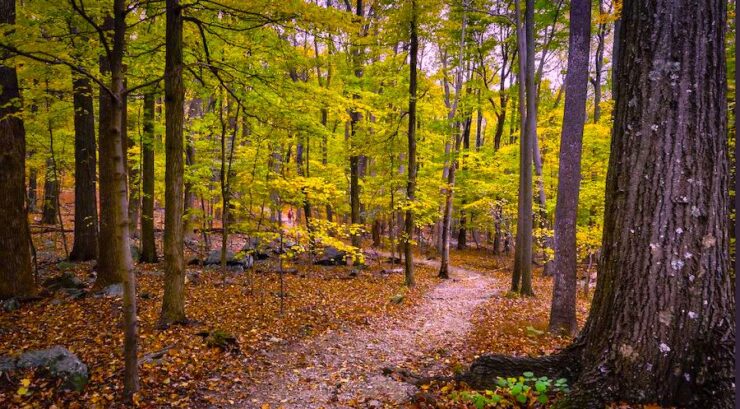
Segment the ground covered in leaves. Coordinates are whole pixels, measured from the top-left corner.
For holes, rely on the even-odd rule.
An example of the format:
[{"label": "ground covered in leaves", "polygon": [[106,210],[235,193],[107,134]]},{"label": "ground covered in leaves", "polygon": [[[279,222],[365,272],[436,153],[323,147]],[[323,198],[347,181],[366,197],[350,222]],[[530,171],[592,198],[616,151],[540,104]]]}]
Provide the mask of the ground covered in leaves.
[{"label": "ground covered in leaves", "polygon": [[[451,253],[452,280],[437,280],[438,261],[418,255],[417,288],[407,292],[398,265],[388,265],[387,253],[368,253],[368,268],[314,266],[302,259],[284,265],[282,298],[280,273],[275,259],[256,263],[254,269],[223,276],[219,269],[188,266],[186,311],[193,324],[160,330],[157,325],[162,295],[162,265],[137,264],[140,331],[141,391],[135,399],[139,407],[251,407],[261,408],[340,407],[464,407],[469,404],[459,398],[466,386],[442,382],[415,388],[410,384],[414,376],[451,375],[466,368],[475,357],[486,352],[533,356],[550,353],[567,344],[569,339],[551,336],[545,332],[550,304],[551,280],[535,271],[534,286],[537,298],[521,298],[508,293],[511,258],[491,256],[490,251],[470,249]],[[115,408],[121,400],[123,362],[122,357],[121,298],[94,296],[91,290],[94,264],[44,261],[39,281],[69,271],[84,282],[86,294],[77,300],[62,292],[48,293],[12,312],[0,312],[0,355],[12,355],[61,344],[80,357],[90,369],[90,381],[83,392],[60,392],[57,382],[39,371],[16,372],[0,378],[0,407]],[[579,321],[585,318],[589,302],[586,296],[579,296]]]}]

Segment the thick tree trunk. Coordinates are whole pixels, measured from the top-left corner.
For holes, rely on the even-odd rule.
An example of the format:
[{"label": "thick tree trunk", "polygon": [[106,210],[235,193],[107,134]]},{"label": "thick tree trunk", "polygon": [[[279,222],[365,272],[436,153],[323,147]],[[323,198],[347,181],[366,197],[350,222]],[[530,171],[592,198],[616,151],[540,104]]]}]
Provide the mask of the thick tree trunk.
[{"label": "thick tree trunk", "polygon": [[521,125],[520,148],[520,171],[517,228],[514,270],[512,276],[512,291],[528,295],[534,295],[531,285],[532,265],[532,230],[533,226],[532,203],[532,171],[533,139],[535,124],[535,114],[534,53],[533,0],[526,0],[526,27],[522,26],[519,0],[515,0],[519,54],[519,71],[520,85],[519,96]]},{"label": "thick tree trunk", "polygon": [[165,289],[160,320],[161,325],[186,322],[185,307],[183,241],[183,210],[184,196],[183,175],[184,171],[183,148],[184,90],[182,82],[182,10],[179,0],[166,0],[166,46],[165,69],[165,111],[166,127],[165,140],[166,148],[165,191],[165,222],[164,245],[165,273]]},{"label": "thick tree trunk", "polygon": [[41,223],[52,225],[58,223],[58,215],[59,182],[57,179],[57,172],[55,168],[55,164],[53,159],[50,156],[46,161],[46,169],[44,185],[44,198],[43,202]]},{"label": "thick tree trunk", "polygon": [[591,16],[591,0],[572,0],[570,8],[570,25],[568,63],[565,85],[565,111],[560,148],[554,242],[555,253],[554,266],[554,283],[549,326],[549,330],[556,333],[575,335],[577,330],[576,311],[577,276],[576,271],[577,256],[576,241],[576,226],[581,174],[580,167],[588,80]]},{"label": "thick tree trunk", "polygon": [[[407,139],[408,139],[408,159],[407,188],[406,195],[407,203],[412,204],[415,200],[416,178],[417,174],[416,155],[416,130],[417,122],[416,118],[417,80],[418,50],[418,13],[416,0],[411,0],[411,7],[410,36],[410,46],[409,55],[410,61],[409,72],[410,76],[409,85],[409,107]],[[405,213],[404,235],[404,239],[403,243],[405,264],[404,263],[405,284],[410,287],[415,286],[415,281],[413,263],[412,241],[414,225],[413,210],[409,206]]]},{"label": "thick tree trunk", "polygon": [[[21,98],[15,67],[4,65],[7,61],[5,53],[0,52],[0,106],[0,170],[0,226],[0,257],[3,261],[0,265],[0,299],[30,296],[34,294],[35,286],[32,271],[30,247],[31,241],[26,211],[25,190],[25,128],[19,112],[19,105],[15,102]],[[15,0],[0,0],[0,23],[15,25]]]},{"label": "thick tree trunk", "polygon": [[[626,0],[623,7],[623,24],[620,33],[615,120],[607,180],[602,262],[592,306],[585,328],[573,345],[557,355],[532,360],[516,359],[508,367],[512,376],[532,368],[542,373],[560,367],[569,367],[573,390],[559,405],[569,408],[602,407],[609,402],[645,403],[692,408],[734,408],[734,360],[735,330],[732,320],[735,309],[728,258],[728,191],[726,70],[724,50],[726,2],[719,0],[701,2],[674,0],[660,3]],[[474,382],[493,383],[495,378],[477,376],[496,365],[502,358],[486,357],[474,364],[468,377]]]},{"label": "thick tree trunk", "polygon": [[142,248],[140,262],[154,263],[158,261],[156,249],[154,230],[154,115],[155,101],[154,94],[147,92],[144,96],[143,119],[142,156],[142,201],[141,224],[141,244]]},{"label": "thick tree trunk", "polygon": [[96,186],[96,148],[93,103],[93,92],[89,78],[80,76],[73,79],[74,122],[75,128],[75,198],[74,243],[70,256],[70,260],[77,261],[85,261],[97,258],[98,222]]}]

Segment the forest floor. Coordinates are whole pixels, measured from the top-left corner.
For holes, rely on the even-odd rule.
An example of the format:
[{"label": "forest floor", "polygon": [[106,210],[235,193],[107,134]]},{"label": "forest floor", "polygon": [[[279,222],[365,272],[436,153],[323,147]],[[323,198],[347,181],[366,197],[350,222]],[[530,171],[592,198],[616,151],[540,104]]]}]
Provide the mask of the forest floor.
[{"label": "forest floor", "polygon": [[[536,268],[533,283],[537,297],[519,297],[509,293],[511,258],[493,256],[488,249],[470,249],[451,252],[452,280],[436,279],[438,263],[418,254],[416,273],[417,286],[412,290],[405,289],[399,266],[389,264],[386,255],[369,249],[366,268],[315,266],[303,258],[285,262],[285,274],[279,274],[275,259],[259,262],[245,272],[224,275],[216,268],[187,266],[186,311],[192,323],[162,330],[157,327],[162,297],[162,264],[137,264],[141,391],[136,396],[137,407],[240,408],[398,407],[403,402],[412,407],[416,389],[393,374],[385,376],[384,367],[401,368],[422,376],[449,375],[465,369],[475,357],[486,352],[536,356],[551,353],[570,341],[545,333],[549,311],[552,280]],[[120,297],[102,297],[94,295],[94,263],[70,263],[63,260],[63,251],[53,232],[33,236],[40,256],[38,283],[65,272],[74,274],[83,284],[82,293],[74,297],[62,291],[42,291],[39,298],[11,312],[0,311],[0,357],[61,344],[74,353],[89,367],[90,380],[83,392],[67,392],[42,372],[29,370],[0,375],[0,408],[119,408],[122,388],[122,307]],[[219,331],[233,337],[235,343],[219,350],[198,334]],[[439,406],[456,407],[436,385],[422,390],[437,394]],[[580,294],[578,306],[579,321],[585,318],[590,298]],[[243,245],[236,236],[233,248]]]}]

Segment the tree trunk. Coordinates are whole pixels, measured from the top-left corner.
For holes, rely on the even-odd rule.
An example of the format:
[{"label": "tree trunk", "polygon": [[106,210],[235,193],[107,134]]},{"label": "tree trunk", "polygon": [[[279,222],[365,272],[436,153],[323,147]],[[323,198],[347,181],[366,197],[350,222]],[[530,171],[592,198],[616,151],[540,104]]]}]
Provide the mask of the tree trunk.
[{"label": "tree trunk", "polygon": [[37,177],[38,170],[34,167],[29,168],[29,175],[28,198],[28,213],[32,213],[36,211],[37,193]]},{"label": "tree trunk", "polygon": [[[592,84],[594,89],[594,104],[593,123],[598,123],[599,121],[601,112],[600,107],[602,91],[601,88],[604,53],[605,43],[608,26],[606,22],[602,22],[598,24],[597,33],[597,47],[594,58],[594,76],[592,80]],[[599,0],[598,6],[600,22],[604,11],[603,4],[603,0]]]},{"label": "tree trunk", "polygon": [[153,92],[144,93],[143,122],[142,153],[142,201],[141,224],[141,242],[142,248],[140,262],[154,263],[158,261],[156,249],[154,230],[154,116],[155,100]]},{"label": "tree trunk", "polygon": [[576,309],[577,274],[576,224],[581,174],[580,167],[588,81],[591,17],[591,0],[572,0],[570,10],[570,23],[568,64],[565,82],[565,112],[560,147],[554,242],[555,253],[554,266],[554,283],[549,328],[550,332],[573,335],[577,332]]},{"label": "tree trunk", "polygon": [[46,170],[44,186],[44,197],[41,222],[43,224],[55,224],[59,221],[57,217],[59,211],[58,207],[59,189],[59,182],[57,179],[57,173],[54,165],[54,161],[50,156],[46,161]]},{"label": "tree trunk", "polygon": [[[0,111],[0,184],[0,250],[0,287],[0,299],[30,296],[35,292],[35,285],[32,271],[30,247],[31,241],[26,211],[25,190],[25,130],[19,107],[15,102],[21,98],[15,67],[3,64],[8,62],[6,53],[0,51]],[[0,0],[0,23],[15,25],[15,0]]]},{"label": "tree trunk", "polygon": [[[732,319],[735,309],[728,254],[728,201],[727,118],[725,42],[726,2],[719,0],[700,2],[677,0],[661,2],[624,1],[620,38],[614,127],[606,189],[602,262],[591,310],[585,327],[572,346],[556,355],[530,360],[508,358],[510,375],[533,369],[542,374],[557,368],[572,379],[573,390],[559,405],[569,408],[602,407],[607,403],[653,404],[691,408],[734,408],[734,363],[735,329]],[[476,386],[495,383],[496,364],[506,358],[488,356],[475,363],[466,377]]]},{"label": "tree trunk", "polygon": [[[410,36],[410,46],[409,55],[410,61],[409,72],[410,76],[409,83],[409,109],[408,130],[407,134],[408,140],[408,173],[406,198],[408,203],[412,205],[415,200],[416,178],[417,173],[416,156],[416,128],[417,124],[416,117],[418,48],[418,13],[416,0],[411,0],[411,7]],[[403,243],[405,264],[404,263],[405,284],[410,287],[415,286],[415,281],[413,263],[412,241],[414,225],[413,210],[409,206],[406,211],[404,227],[404,239]]]},{"label": "tree trunk", "polygon": [[[99,155],[98,165],[99,169],[99,199],[100,203],[97,274],[95,285],[98,289],[112,284],[122,282],[123,279],[118,269],[122,263],[128,263],[119,260],[120,254],[116,253],[119,221],[116,212],[110,210],[116,208],[118,197],[116,175],[118,160],[123,165],[122,153],[116,148],[116,144],[121,144],[119,129],[112,130],[111,127],[122,122],[122,118],[114,118],[115,115],[121,115],[121,110],[114,111],[115,107],[113,90],[102,87],[99,91],[99,141],[98,145]],[[112,78],[111,71],[111,64],[108,56],[100,56],[100,72],[103,77]],[[112,29],[113,21],[109,16],[103,25],[106,30]],[[124,183],[123,193],[125,196],[126,191]],[[125,174],[121,176],[125,182]]]},{"label": "tree trunk", "polygon": [[519,54],[519,97],[521,126],[520,147],[520,170],[517,227],[514,270],[512,276],[512,291],[528,295],[534,295],[531,286],[532,262],[532,230],[533,226],[532,207],[532,172],[533,138],[536,119],[534,115],[535,105],[534,62],[533,0],[526,0],[526,28],[521,25],[521,12],[519,0],[515,0]]},{"label": "tree trunk", "polygon": [[160,324],[165,325],[186,322],[185,307],[183,244],[183,227],[184,196],[183,175],[184,171],[183,148],[184,90],[182,82],[182,10],[179,0],[166,0],[166,46],[165,69],[165,115],[166,125],[165,142],[166,146],[165,193],[165,222],[164,245],[165,271],[165,289],[160,319]]},{"label": "tree trunk", "polygon": [[93,91],[88,77],[75,76],[73,80],[73,91],[75,138],[75,198],[74,241],[72,250],[70,254],[70,260],[77,261],[85,261],[97,258],[98,222],[96,186],[96,148],[93,100]]}]

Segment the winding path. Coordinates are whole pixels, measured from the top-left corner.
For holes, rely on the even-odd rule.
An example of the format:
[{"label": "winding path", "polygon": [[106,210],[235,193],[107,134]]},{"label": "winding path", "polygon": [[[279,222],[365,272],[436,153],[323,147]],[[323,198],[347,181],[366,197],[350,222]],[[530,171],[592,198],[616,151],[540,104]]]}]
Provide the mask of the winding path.
[{"label": "winding path", "polygon": [[[337,408],[358,407],[367,408],[396,407],[410,398],[417,391],[414,386],[383,374],[383,368],[390,367],[408,368],[425,376],[440,374],[446,369],[445,359],[460,351],[466,334],[471,328],[470,317],[475,307],[495,294],[494,281],[473,271],[451,267],[451,279],[442,282],[426,293],[420,303],[401,318],[375,320],[368,326],[328,332],[318,337],[267,352],[266,360],[271,363],[260,383],[250,387],[249,400],[238,405],[243,408],[261,408],[266,402],[272,408]],[[439,262],[416,259],[415,263],[439,268]]]}]

